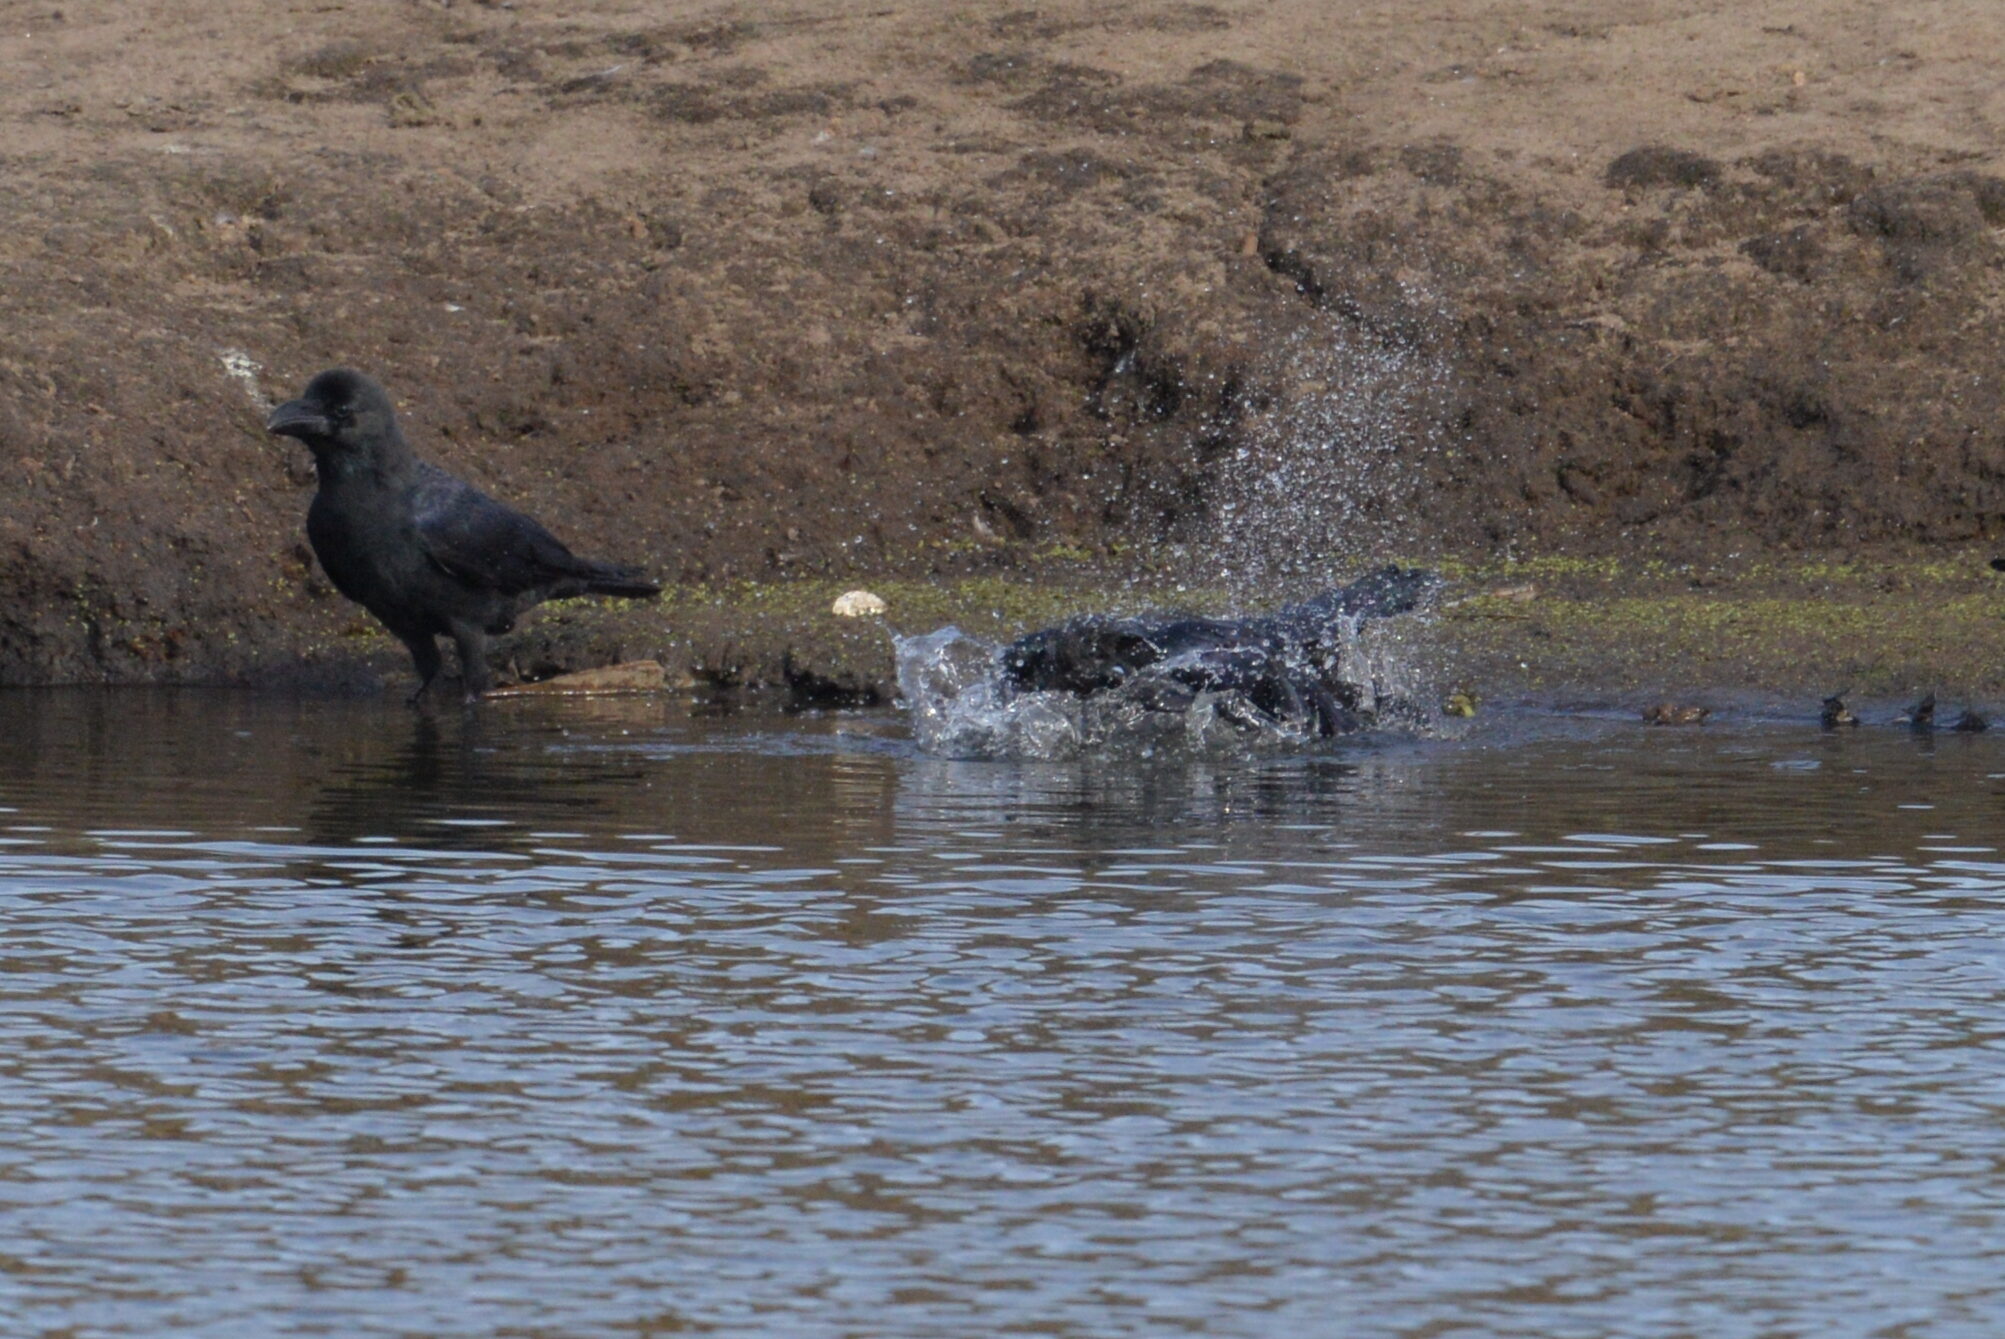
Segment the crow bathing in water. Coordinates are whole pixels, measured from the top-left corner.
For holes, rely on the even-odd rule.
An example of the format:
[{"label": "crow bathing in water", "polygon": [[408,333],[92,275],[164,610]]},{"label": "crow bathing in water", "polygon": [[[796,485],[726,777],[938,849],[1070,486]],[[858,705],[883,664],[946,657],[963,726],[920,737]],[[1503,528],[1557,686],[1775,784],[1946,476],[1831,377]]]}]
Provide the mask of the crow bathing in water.
[{"label": "crow bathing in water", "polygon": [[386,392],[367,377],[346,369],[332,369],[313,378],[300,398],[277,407],[267,422],[268,432],[298,438],[312,451],[319,483],[306,523],[313,550],[335,587],[370,611],[408,648],[420,678],[414,705],[441,672],[442,657],[434,638],[448,635],[456,642],[466,697],[471,702],[487,689],[486,638],[509,630],[519,615],[545,600],[590,593],[642,599],[659,594],[660,586],[634,569],[578,558],[533,519],[494,501],[436,466],[418,460],[402,435]]},{"label": "crow bathing in water", "polygon": [[1266,615],[1224,618],[1147,615],[1136,617],[1087,616],[1019,637],[1001,652],[1001,679],[1010,692],[1067,692],[1080,698],[1140,687],[1148,705],[1158,710],[1186,709],[1199,692],[1241,694],[1261,722],[1284,725],[1299,724],[1323,736],[1343,734],[1368,726],[1373,712],[1364,710],[1360,686],[1347,681],[1342,652],[1346,626],[1368,618],[1389,618],[1419,608],[1441,584],[1430,572],[1387,566],[1341,587]]}]

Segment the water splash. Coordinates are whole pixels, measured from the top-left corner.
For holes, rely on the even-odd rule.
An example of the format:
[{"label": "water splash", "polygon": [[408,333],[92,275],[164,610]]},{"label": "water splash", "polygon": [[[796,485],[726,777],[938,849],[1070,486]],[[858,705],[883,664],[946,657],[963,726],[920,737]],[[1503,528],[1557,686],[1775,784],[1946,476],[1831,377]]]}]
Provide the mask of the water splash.
[{"label": "water splash", "polygon": [[[926,636],[895,638],[900,687],[922,749],[945,756],[1054,759],[1106,752],[1146,755],[1165,750],[1210,754],[1299,748],[1354,729],[1432,731],[1435,714],[1423,707],[1434,651],[1429,618],[1344,616],[1298,643],[1211,646],[1151,663],[1124,680],[1091,684],[1014,676],[1004,661],[1005,649],[949,627]],[[1402,282],[1401,311],[1391,320],[1370,320],[1329,312],[1269,344],[1250,381],[1265,389],[1245,400],[1234,453],[1221,464],[1208,489],[1211,532],[1199,570],[1253,604],[1267,604],[1281,591],[1329,587],[1336,572],[1393,554],[1416,539],[1409,500],[1420,477],[1415,464],[1442,445],[1443,406],[1452,391],[1451,365],[1427,333],[1444,315],[1436,296]],[[1132,371],[1132,350],[1113,366],[1116,379]],[[1025,682],[1077,691],[1025,691]]]},{"label": "water splash", "polygon": [[973,637],[950,625],[927,635],[894,637],[899,691],[912,715],[915,738],[924,752],[949,757],[1015,757],[1049,759],[1076,756],[1084,740],[1080,721],[1063,707],[1064,694],[1046,693],[1009,696],[1004,689],[1000,645]]},{"label": "water splash", "polygon": [[[1416,332],[1402,338],[1331,315],[1271,343],[1253,380],[1272,389],[1271,398],[1242,424],[1238,449],[1222,464],[1212,489],[1213,532],[1205,575],[1246,594],[1325,583],[1332,568],[1352,566],[1405,548],[1416,541],[1407,497],[1417,480],[1416,461],[1441,448],[1441,406],[1449,397],[1453,375],[1448,361]],[[1416,331],[1432,323],[1433,299],[1417,288],[1405,293]]]},{"label": "water splash", "polygon": [[[1012,687],[1003,667],[1004,647],[948,626],[927,635],[894,637],[900,693],[912,717],[915,738],[923,752],[943,757],[1053,761],[1089,755],[1211,757],[1297,750],[1327,741],[1314,713],[1274,713],[1249,690],[1190,691],[1180,676],[1190,657],[1172,657],[1130,677],[1118,687],[1081,696],[1068,691],[1025,691]],[[1415,651],[1422,619],[1346,617],[1338,621],[1338,680],[1360,728],[1427,734],[1434,728],[1432,713],[1424,707],[1424,680]],[[1316,667],[1296,666],[1307,678]]]}]

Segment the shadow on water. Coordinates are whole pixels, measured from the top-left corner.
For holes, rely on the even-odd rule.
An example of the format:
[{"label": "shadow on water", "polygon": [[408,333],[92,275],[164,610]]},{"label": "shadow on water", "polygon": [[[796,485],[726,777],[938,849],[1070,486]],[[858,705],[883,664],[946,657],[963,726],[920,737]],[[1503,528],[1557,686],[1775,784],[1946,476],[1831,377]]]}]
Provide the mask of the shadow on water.
[{"label": "shadow on water", "polygon": [[698,717],[656,702],[517,704],[423,718],[386,702],[258,700],[219,693],[0,694],[0,1307],[28,1333],[441,1335],[721,1332],[901,1335],[1379,1332],[1545,1336],[1992,1333],[2005,1308],[1999,1083],[2005,872],[1997,838],[2005,739],[1787,727],[1651,731],[1631,721],[1494,717],[1459,742],[1373,739],[1290,757],[960,763],[919,755],[896,716]]}]

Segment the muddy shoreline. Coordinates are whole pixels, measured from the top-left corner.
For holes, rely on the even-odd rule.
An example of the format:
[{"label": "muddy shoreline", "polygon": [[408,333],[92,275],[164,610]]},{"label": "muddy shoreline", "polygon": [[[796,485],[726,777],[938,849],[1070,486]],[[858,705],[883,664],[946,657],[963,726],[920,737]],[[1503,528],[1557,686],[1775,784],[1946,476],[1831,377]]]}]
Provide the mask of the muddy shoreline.
[{"label": "muddy shoreline", "polygon": [[[1977,2],[1894,16],[1827,2],[1705,6],[1525,3],[1419,14],[1406,5],[968,5],[948,10],[587,3],[558,14],[492,4],[140,4],[99,13],[38,7],[6,32],[0,265],[0,683],[177,682],[354,689],[402,670],[367,620],[326,588],[303,544],[306,461],[259,432],[259,405],[333,362],[364,366],[390,385],[424,451],[594,552],[647,565],[676,588],[658,610],[552,609],[500,650],[504,674],[652,653],[700,685],[784,684],[788,666],[864,691],[884,677],[883,649],[820,611],[844,587],[891,588],[896,610],[1013,630],[1078,607],[1172,595],[1268,605],[1397,556],[1469,576],[1470,598],[1438,621],[1445,670],[1507,694],[1574,684],[1642,695],[1687,686],[1999,693],[1992,543],[2005,542],[2005,72]],[[1534,600],[1486,613],[1487,590],[1530,582]]]},{"label": "muddy shoreline", "polygon": [[[1666,699],[1814,718],[1822,697],[1836,693],[1885,715],[1925,693],[1992,711],[2005,710],[2005,577],[1989,569],[1980,550],[1959,548],[1928,561],[1788,559],[1723,566],[1560,558],[1481,564],[1436,560],[1448,580],[1434,609],[1402,623],[1405,652],[1436,699],[1466,692],[1487,710],[1527,705],[1633,712]],[[845,582],[812,580],[672,587],[658,605],[621,605],[578,600],[544,608],[498,648],[495,668],[503,681],[535,681],[561,673],[640,657],[668,668],[668,690],[693,702],[761,702],[799,709],[886,707],[898,700],[893,638],[950,626],[997,643],[1078,613],[1159,609],[1218,612],[1249,607],[1227,586],[1095,582],[1081,570],[1052,568],[1037,576],[893,580],[870,587],[889,605],[883,617],[838,617],[831,609]],[[190,678],[265,692],[383,695],[393,702],[414,683],[405,651],[368,619],[354,616],[330,639],[247,662],[226,676]]]}]

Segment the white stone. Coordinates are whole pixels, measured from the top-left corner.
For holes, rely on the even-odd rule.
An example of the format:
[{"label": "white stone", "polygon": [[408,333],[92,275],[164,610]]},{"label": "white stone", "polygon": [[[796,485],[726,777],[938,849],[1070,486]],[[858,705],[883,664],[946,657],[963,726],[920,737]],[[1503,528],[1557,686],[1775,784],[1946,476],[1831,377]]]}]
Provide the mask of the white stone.
[{"label": "white stone", "polygon": [[887,611],[887,605],[883,599],[868,591],[859,589],[845,592],[834,601],[831,613],[841,617],[881,616]]}]

